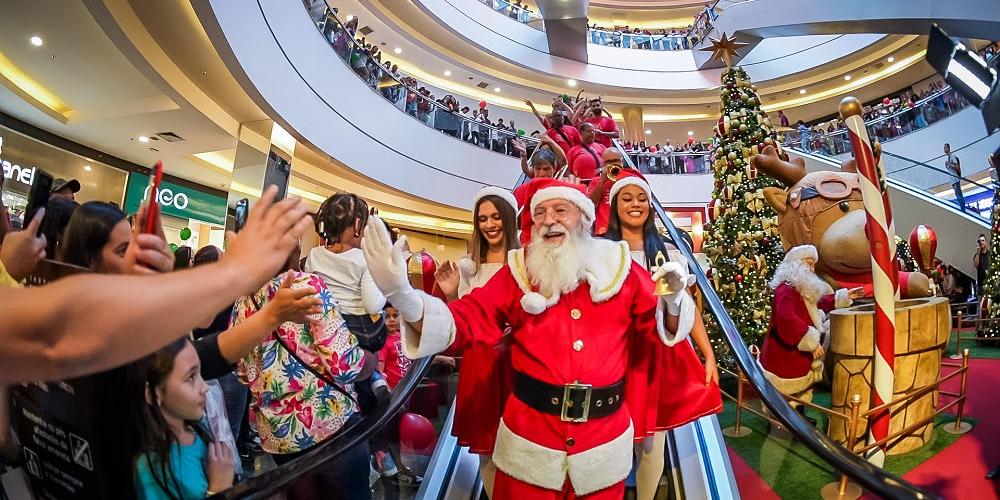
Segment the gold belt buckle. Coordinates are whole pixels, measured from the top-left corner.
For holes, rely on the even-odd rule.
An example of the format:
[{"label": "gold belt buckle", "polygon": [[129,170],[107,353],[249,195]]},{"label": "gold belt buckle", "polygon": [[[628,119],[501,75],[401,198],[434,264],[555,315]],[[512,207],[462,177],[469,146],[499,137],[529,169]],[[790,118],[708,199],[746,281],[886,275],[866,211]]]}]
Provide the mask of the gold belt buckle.
[{"label": "gold belt buckle", "polygon": [[[582,423],[588,421],[592,392],[592,385],[588,384],[582,384],[575,382],[570,384],[565,384],[561,412],[561,421],[567,422]],[[583,403],[582,414],[580,417],[569,417],[568,412],[573,404],[571,397],[571,393],[576,390],[586,390]]]}]

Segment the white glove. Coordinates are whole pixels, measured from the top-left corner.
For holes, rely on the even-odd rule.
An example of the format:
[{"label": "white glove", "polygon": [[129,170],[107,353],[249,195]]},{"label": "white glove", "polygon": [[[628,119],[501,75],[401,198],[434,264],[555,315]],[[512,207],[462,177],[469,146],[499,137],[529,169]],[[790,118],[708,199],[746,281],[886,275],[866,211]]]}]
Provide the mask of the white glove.
[{"label": "white glove", "polygon": [[377,215],[372,215],[369,219],[364,231],[361,246],[369,271],[375,284],[398,311],[405,322],[414,323],[423,319],[423,301],[409,282],[406,263],[402,249],[406,242],[406,236],[401,236],[393,246],[386,226]]}]

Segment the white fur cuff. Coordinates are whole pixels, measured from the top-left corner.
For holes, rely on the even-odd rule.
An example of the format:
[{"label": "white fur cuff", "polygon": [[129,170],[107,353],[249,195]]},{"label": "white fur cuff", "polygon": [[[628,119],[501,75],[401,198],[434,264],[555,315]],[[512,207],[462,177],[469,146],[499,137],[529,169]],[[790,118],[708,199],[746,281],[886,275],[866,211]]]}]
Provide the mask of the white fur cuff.
[{"label": "white fur cuff", "polygon": [[819,331],[813,327],[808,327],[807,331],[803,336],[797,345],[797,347],[800,351],[809,352],[815,351],[818,346],[819,348],[822,337]]},{"label": "white fur cuff", "polygon": [[[658,301],[656,312],[657,331],[662,342],[668,346],[672,346],[686,339],[690,334],[694,326],[697,309],[692,297],[685,291],[665,297]],[[666,329],[664,312],[665,308],[668,314],[678,316],[677,332],[671,333]]]},{"label": "white fur cuff", "polygon": [[413,331],[404,320],[401,324],[401,329],[404,355],[410,359],[417,359],[436,354],[445,350],[454,342],[456,334],[456,326],[450,310],[444,302],[421,291],[416,291],[423,303],[422,331],[418,333]]},{"label": "white fur cuff", "polygon": [[853,304],[853,300],[849,296],[849,290],[845,288],[841,288],[835,291],[835,307],[836,309],[848,307]]}]

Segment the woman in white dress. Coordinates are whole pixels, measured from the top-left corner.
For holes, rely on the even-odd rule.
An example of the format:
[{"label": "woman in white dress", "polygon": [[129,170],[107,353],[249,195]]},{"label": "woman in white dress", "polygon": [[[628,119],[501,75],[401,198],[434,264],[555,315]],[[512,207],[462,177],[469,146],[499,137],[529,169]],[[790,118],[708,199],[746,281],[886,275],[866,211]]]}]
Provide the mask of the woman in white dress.
[{"label": "woman in white dress", "polygon": [[[510,363],[509,350],[504,346],[478,345],[464,351],[464,358],[461,364],[452,434],[456,436],[460,444],[480,455],[482,476],[486,493],[491,495],[495,470],[491,458],[504,403],[511,392],[513,372]],[[473,215],[474,226],[469,255],[462,258],[457,266],[448,260],[439,266],[435,277],[441,290],[450,300],[454,300],[485,284],[506,264],[509,251],[518,248],[516,211],[517,203],[512,193],[504,189],[490,186],[482,189],[475,197]]]}]

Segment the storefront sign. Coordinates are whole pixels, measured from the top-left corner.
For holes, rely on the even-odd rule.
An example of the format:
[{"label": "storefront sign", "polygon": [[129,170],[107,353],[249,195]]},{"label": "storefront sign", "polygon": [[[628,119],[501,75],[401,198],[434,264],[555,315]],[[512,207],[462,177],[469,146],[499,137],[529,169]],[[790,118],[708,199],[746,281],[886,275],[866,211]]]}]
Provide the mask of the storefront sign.
[{"label": "storefront sign", "polygon": [[0,135],[0,166],[2,164],[4,179],[12,180],[29,186],[33,183],[36,167],[23,167],[19,165],[11,163],[3,158],[3,144],[4,138]]},{"label": "storefront sign", "polygon": [[[156,195],[156,199],[160,205],[163,213],[169,215],[186,219],[191,219],[221,226],[225,225],[227,206],[227,199],[190,188],[163,181]],[[124,207],[125,211],[130,213],[135,212],[149,198],[151,188],[147,175],[131,173],[128,179]]]}]

